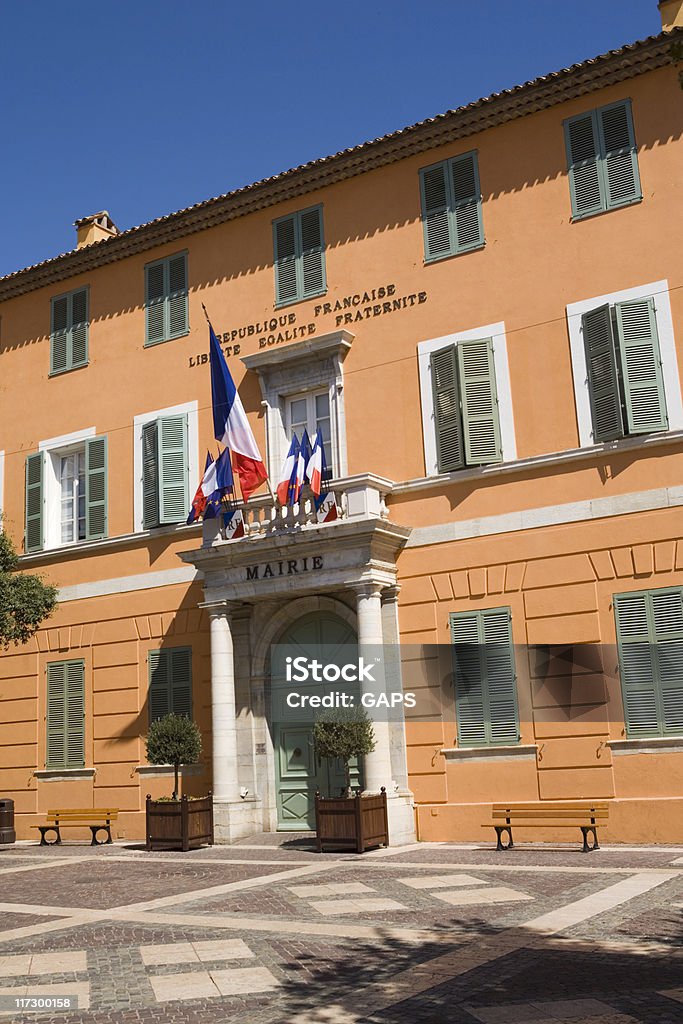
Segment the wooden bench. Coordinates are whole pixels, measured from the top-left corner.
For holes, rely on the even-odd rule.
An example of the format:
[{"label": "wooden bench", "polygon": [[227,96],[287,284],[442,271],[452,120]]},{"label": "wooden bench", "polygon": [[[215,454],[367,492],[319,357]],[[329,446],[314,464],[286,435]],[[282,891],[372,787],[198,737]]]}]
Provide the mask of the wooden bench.
[{"label": "wooden bench", "polygon": [[[513,848],[512,825],[527,828],[580,828],[583,838],[583,852],[589,852],[599,848],[597,832],[598,825],[605,823],[609,815],[609,807],[607,802],[559,802],[546,801],[533,803],[512,803],[492,805],[493,826],[497,836],[497,850],[505,850]],[[507,833],[508,841],[505,845],[502,840],[503,833]],[[592,845],[588,843],[588,834],[592,833]]]},{"label": "wooden bench", "polygon": [[[61,829],[67,827],[89,827],[92,834],[92,846],[112,843],[111,828],[111,822],[116,821],[119,813],[118,809],[106,808],[86,808],[84,809],[62,809],[50,810],[46,813],[46,824],[33,826],[41,831],[41,845],[61,845]],[[107,838],[100,841],[96,838],[99,831],[107,832]],[[55,832],[56,838],[51,841],[46,840],[47,832]]]}]

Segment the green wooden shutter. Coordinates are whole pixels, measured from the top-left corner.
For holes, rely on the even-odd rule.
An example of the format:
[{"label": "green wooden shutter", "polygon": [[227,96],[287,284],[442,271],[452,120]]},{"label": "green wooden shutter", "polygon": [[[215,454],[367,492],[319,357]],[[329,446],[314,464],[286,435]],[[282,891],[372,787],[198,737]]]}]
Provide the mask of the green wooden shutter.
[{"label": "green wooden shutter", "polygon": [[188,485],[188,468],[187,416],[183,415],[163,417],[159,419],[158,442],[159,517],[159,522],[163,524],[183,521],[187,518],[189,506]]},{"label": "green wooden shutter", "polygon": [[189,328],[188,319],[187,253],[182,253],[168,258],[168,327],[167,338],[172,339],[187,334]]},{"label": "green wooden shutter", "polygon": [[468,465],[488,464],[502,461],[501,443],[492,338],[457,343],[457,351],[465,449],[465,460]]},{"label": "green wooden shutter", "polygon": [[85,448],[86,506],[86,540],[101,539],[107,537],[107,439],[105,435],[86,439]]},{"label": "green wooden shutter", "polygon": [[600,163],[598,130],[596,112],[592,111],[564,121],[571,201],[574,218],[578,218],[599,212],[605,209],[605,202]]},{"label": "green wooden shutter", "polygon": [[422,214],[426,261],[439,259],[453,254],[454,246],[451,237],[451,220],[449,212],[449,198],[450,186],[447,163],[443,162],[432,167],[421,169],[420,176],[422,207]]},{"label": "green wooden shutter", "polygon": [[62,372],[68,368],[68,340],[69,318],[69,297],[66,295],[51,299],[51,334],[50,357],[50,373]]},{"label": "green wooden shutter", "polygon": [[464,467],[464,451],[458,383],[456,349],[453,344],[446,348],[432,353],[430,364],[431,368],[435,431],[437,455],[437,467],[439,472],[448,472]]},{"label": "green wooden shutter", "polygon": [[298,215],[300,238],[302,293],[303,298],[317,295],[325,290],[325,271],[322,208],[318,207],[302,212]]},{"label": "green wooden shutter", "polygon": [[454,645],[458,742],[460,746],[500,745],[519,742],[519,722],[510,611],[508,607],[464,613],[455,613],[450,616],[451,638]]},{"label": "green wooden shutter", "polygon": [[70,355],[69,360],[71,368],[86,365],[88,361],[88,339],[89,327],[88,304],[88,290],[84,288],[74,292],[69,296],[70,308]]},{"label": "green wooden shutter", "polygon": [[667,429],[668,423],[654,302],[651,298],[618,303],[615,307],[627,412],[628,428],[630,433],[643,433]]},{"label": "green wooden shutter", "polygon": [[484,243],[480,188],[476,153],[469,153],[450,161],[450,168],[453,198],[452,233],[455,249],[458,253],[479,247]]},{"label": "green wooden shutter", "polygon": [[148,529],[159,525],[159,482],[158,459],[158,426],[157,421],[152,421],[143,425],[142,436],[143,528]]},{"label": "green wooden shutter", "polygon": [[601,144],[603,167],[603,182],[605,190],[607,208],[613,208],[630,203],[642,197],[630,102],[620,102],[600,109],[597,113]]},{"label": "green wooden shutter", "polygon": [[582,328],[588,376],[588,384],[591,407],[594,441],[599,442],[611,440],[624,436],[624,428],[621,401],[619,389],[611,312],[609,305],[604,305],[584,314],[582,318]]},{"label": "green wooden shutter", "polygon": [[191,718],[192,710],[192,686],[191,663],[191,648],[176,648],[168,651],[171,669],[171,679],[172,691],[171,696],[173,713],[177,715],[184,715]]},{"label": "green wooden shutter", "polygon": [[656,646],[655,652],[657,673],[659,687],[659,707],[661,734],[665,736],[683,734],[683,590],[677,589],[653,591],[649,593]]},{"label": "green wooden shutter", "polygon": [[657,682],[655,638],[651,604],[645,591],[615,596],[614,601],[621,682],[627,733],[629,738],[661,735],[661,713]]},{"label": "green wooden shutter", "polygon": [[145,266],[145,303],[146,325],[145,344],[153,344],[164,341],[167,337],[166,294],[166,287],[167,265],[164,260]]},{"label": "green wooden shutter", "polygon": [[149,711],[150,723],[169,713],[191,717],[192,707],[191,648],[171,648],[162,650],[150,651],[148,657],[149,693]]},{"label": "green wooden shutter", "polygon": [[84,663],[80,661],[67,661],[47,664],[47,714],[46,767],[58,769],[83,767],[85,762],[85,718]]},{"label": "green wooden shutter", "polygon": [[276,290],[276,304],[282,304],[298,298],[297,273],[297,264],[296,227],[294,215],[273,222],[274,238],[274,255]]},{"label": "green wooden shutter", "polygon": [[44,455],[41,451],[30,455],[26,457],[25,537],[24,548],[27,553],[41,550],[44,542],[43,533],[43,475]]}]

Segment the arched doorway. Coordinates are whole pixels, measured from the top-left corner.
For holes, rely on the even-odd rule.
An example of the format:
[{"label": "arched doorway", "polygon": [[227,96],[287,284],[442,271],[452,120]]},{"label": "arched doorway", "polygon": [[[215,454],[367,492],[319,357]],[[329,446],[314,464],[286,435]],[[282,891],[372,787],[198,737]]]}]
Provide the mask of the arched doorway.
[{"label": "arched doorway", "polygon": [[[281,702],[276,698],[270,702],[274,712],[272,725],[275,759],[278,829],[293,831],[315,828],[315,793],[317,789],[324,795],[339,795],[345,783],[342,764],[319,759],[314,750],[311,713],[303,714],[299,721],[296,714],[279,715],[276,710]],[[301,656],[326,662],[339,661],[345,663],[356,658],[357,636],[352,626],[333,612],[324,610],[307,614],[291,623],[278,638],[278,644],[286,647],[293,657]],[[282,694],[294,687],[282,677],[273,675],[271,682],[272,692]],[[334,688],[330,683],[306,683],[306,691],[323,695]],[[362,785],[361,770],[358,765],[352,765],[352,784]]]}]

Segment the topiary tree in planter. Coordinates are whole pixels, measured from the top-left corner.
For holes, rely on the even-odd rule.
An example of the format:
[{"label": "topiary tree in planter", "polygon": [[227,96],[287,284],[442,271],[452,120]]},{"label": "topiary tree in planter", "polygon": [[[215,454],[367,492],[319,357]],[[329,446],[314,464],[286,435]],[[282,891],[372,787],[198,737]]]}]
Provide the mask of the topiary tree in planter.
[{"label": "topiary tree in planter", "polygon": [[353,758],[360,758],[373,751],[376,745],[372,723],[364,708],[360,707],[351,709],[338,709],[320,714],[315,721],[313,733],[316,751],[319,756],[328,759],[340,759],[344,767],[346,798],[352,797],[350,771],[350,763]]},{"label": "topiary tree in planter", "polygon": [[179,776],[179,766],[197,763],[202,749],[201,735],[198,727],[194,721],[186,716],[180,716],[170,713],[152,722],[147,736],[146,747],[148,762],[155,765],[174,764],[174,788],[171,800],[178,800]]}]

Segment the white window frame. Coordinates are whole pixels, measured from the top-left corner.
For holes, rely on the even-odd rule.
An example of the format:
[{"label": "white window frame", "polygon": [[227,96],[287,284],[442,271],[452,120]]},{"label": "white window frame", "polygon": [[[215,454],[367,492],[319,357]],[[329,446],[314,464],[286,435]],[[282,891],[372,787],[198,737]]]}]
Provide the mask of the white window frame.
[{"label": "white window frame", "polygon": [[[683,430],[683,403],[681,399],[681,387],[670,301],[668,281],[662,280],[648,284],[583,300],[567,305],[566,310],[569,334],[575,402],[580,447],[602,447],[616,442],[596,442],[593,438],[593,428],[585,351],[582,329],[582,317],[585,313],[605,304],[613,305],[620,302],[651,297],[654,301],[666,404],[670,431]],[[644,441],[649,435],[628,435],[640,436]]]},{"label": "white window frame", "polygon": [[186,403],[134,416],[133,438],[134,506],[134,532],[144,532],[143,517],[143,485],[142,444],[143,428],[145,424],[164,416],[186,415],[188,428],[188,451],[189,479],[188,492],[192,498],[200,481],[199,470],[199,460],[198,401]]},{"label": "white window frame", "polygon": [[284,399],[285,407],[286,438],[288,443],[291,443],[292,430],[291,403],[298,400],[307,400],[307,428],[311,442],[316,428],[308,429],[311,407],[313,411],[313,417],[315,421],[315,398],[324,395],[328,396],[330,428],[330,452],[326,452],[327,457],[331,459],[336,449],[336,443],[334,427],[334,420],[332,410],[332,399],[329,388],[318,387],[287,395]]},{"label": "white window frame", "polygon": [[[501,463],[515,461],[517,457],[506,335],[504,321],[422,342],[418,346],[418,366],[421,402],[423,439],[425,460],[425,473],[427,477],[439,476],[435,426],[435,417],[430,364],[432,353],[444,348],[464,342],[492,338],[501,443]],[[454,476],[464,470],[453,470]],[[478,467],[463,467],[467,470]]]},{"label": "white window frame", "polygon": [[86,543],[85,540],[62,542],[61,535],[61,481],[60,476],[61,458],[77,450],[84,450],[86,439],[96,436],[96,430],[94,426],[39,442],[38,451],[43,453],[43,523],[44,539],[43,550],[51,550],[67,548],[80,544]]}]

